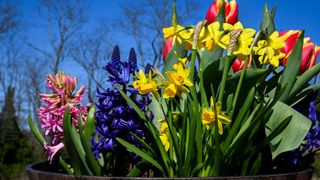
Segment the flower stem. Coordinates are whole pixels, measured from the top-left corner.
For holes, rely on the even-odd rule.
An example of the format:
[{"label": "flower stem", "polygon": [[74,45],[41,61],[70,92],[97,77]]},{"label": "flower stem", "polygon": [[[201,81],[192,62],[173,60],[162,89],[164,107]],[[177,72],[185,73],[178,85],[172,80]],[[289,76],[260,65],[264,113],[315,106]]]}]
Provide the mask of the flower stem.
[{"label": "flower stem", "polygon": [[218,102],[222,102],[223,98],[223,96],[225,88],[227,77],[229,69],[229,68],[231,61],[228,59],[226,59],[225,63],[224,61],[224,66],[222,79],[220,89],[219,88]]},{"label": "flower stem", "polygon": [[220,155],[221,157],[220,150],[220,138],[218,122],[218,118],[216,106],[216,102],[214,102],[213,105],[214,114],[215,122],[215,132],[214,130],[215,136],[215,143],[214,156],[213,173],[214,176],[219,176],[219,169],[221,160]]},{"label": "flower stem", "polygon": [[244,70],[242,70],[239,81],[237,85],[237,86],[234,98],[232,104],[232,109],[230,114],[229,116],[231,120],[233,118],[233,114],[236,106],[237,101],[240,91],[243,81],[246,71],[248,62],[249,60],[249,56],[247,56],[245,62],[244,66]]},{"label": "flower stem", "polygon": [[[232,104],[232,109],[229,117],[230,117],[231,121],[232,120],[234,111],[236,106],[237,101],[240,91],[243,81],[246,71],[248,62],[249,62],[250,54],[248,57],[247,55],[244,66],[244,70],[242,71],[240,77],[238,85],[237,83],[237,88],[235,94]],[[258,39],[260,32],[260,30],[255,36],[255,37],[251,45],[250,50],[251,52]]]}]

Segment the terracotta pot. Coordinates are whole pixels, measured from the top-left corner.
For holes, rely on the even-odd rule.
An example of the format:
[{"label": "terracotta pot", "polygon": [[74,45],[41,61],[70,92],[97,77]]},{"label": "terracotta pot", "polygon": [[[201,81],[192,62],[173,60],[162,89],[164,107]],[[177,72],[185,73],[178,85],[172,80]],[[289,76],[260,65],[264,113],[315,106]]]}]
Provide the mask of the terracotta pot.
[{"label": "terracotta pot", "polygon": [[[56,170],[49,166],[47,162],[43,161],[44,162],[38,162],[30,164],[26,166],[26,171],[28,176],[30,180],[111,180],[113,179],[118,180],[122,179],[143,180],[149,179],[156,180],[167,180],[172,178],[158,178],[136,177],[131,178],[125,177],[113,177],[91,176],[77,176],[60,173],[55,172]],[[250,176],[241,176],[237,177],[233,176],[223,177],[206,177],[198,178],[200,177],[188,178],[174,178],[175,179],[182,180],[186,179],[187,180],[196,180],[200,179],[209,180],[262,180],[311,180],[313,172],[312,168],[304,171],[291,173],[281,174],[264,175]]]}]

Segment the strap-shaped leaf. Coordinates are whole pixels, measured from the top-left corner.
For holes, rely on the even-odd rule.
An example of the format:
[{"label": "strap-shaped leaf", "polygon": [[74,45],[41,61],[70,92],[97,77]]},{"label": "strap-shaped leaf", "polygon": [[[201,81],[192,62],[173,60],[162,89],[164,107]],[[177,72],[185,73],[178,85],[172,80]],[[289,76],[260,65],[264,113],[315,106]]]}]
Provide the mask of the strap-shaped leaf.
[{"label": "strap-shaped leaf", "polygon": [[231,141],[237,134],[237,133],[241,127],[241,125],[244,120],[245,115],[246,115],[250,108],[254,99],[255,93],[255,87],[252,87],[242,107],[239,112],[237,117],[233,123],[232,121],[232,126],[226,139],[223,145],[224,145],[222,149],[225,150],[230,145]]},{"label": "strap-shaped leaf", "polygon": [[150,166],[148,162],[147,163],[144,159],[142,160],[132,169],[130,171],[127,175],[127,177],[139,177],[143,175],[148,169],[149,171],[149,166]]},{"label": "strap-shaped leaf", "polygon": [[292,150],[296,148],[301,144],[309,129],[311,125],[311,121],[306,117],[293,109],[289,106],[279,101],[273,106],[273,112],[270,118],[266,125],[266,132],[267,136],[271,135],[282,123],[288,117],[293,116],[289,124],[279,135],[272,139],[271,144],[272,156],[273,158],[280,154],[280,153]]},{"label": "strap-shaped leaf", "polygon": [[146,143],[145,141],[135,134],[131,132],[129,133],[134,136],[144,147],[145,149],[149,151],[152,155],[156,157],[157,155],[157,153],[153,150],[151,146]]},{"label": "strap-shaped leaf", "polygon": [[126,141],[119,138],[117,138],[117,140],[118,142],[129,150],[136,154],[150,163],[157,168],[162,172],[164,172],[162,166],[152,157],[148,154],[144,152],[135,146],[131,144]]},{"label": "strap-shaped leaf", "polygon": [[268,36],[270,35],[276,30],[274,21],[273,18],[274,20],[275,9],[274,9],[272,14],[271,14],[267,5],[266,3],[264,9],[263,18],[260,26],[260,30],[264,32],[264,34]]},{"label": "strap-shaped leaf", "polygon": [[70,111],[68,107],[65,111],[64,116],[63,125],[63,129],[64,143],[67,153],[68,154],[71,161],[70,162],[74,171],[75,174],[77,175],[81,175],[82,170],[81,172],[82,167],[81,166],[82,164],[80,159],[78,155],[77,156],[77,151],[76,151],[71,139],[70,120]]},{"label": "strap-shaped leaf", "polygon": [[[81,144],[83,148],[85,156],[85,159],[87,163],[87,165],[91,172],[95,175],[101,175],[101,168],[95,156],[93,155],[92,150],[89,144],[90,139],[87,139],[85,133],[86,135],[86,130],[88,131],[92,131],[92,129],[91,128],[87,129],[82,126],[82,119],[81,114],[78,118],[79,133],[80,135]],[[86,126],[88,122],[88,121],[92,121],[87,119],[89,119],[89,114],[87,117]],[[87,132],[87,135],[91,134],[92,136],[92,132],[90,133]],[[91,112],[91,116],[93,113],[94,112]],[[90,111],[93,109],[94,110],[92,107]],[[90,115],[90,112],[89,113]],[[94,126],[93,127],[94,129]]]},{"label": "strap-shaped leaf", "polygon": [[282,76],[280,80],[281,88],[285,88],[283,87],[286,86],[284,92],[280,98],[280,101],[285,102],[288,100],[288,97],[295,83],[299,68],[301,63],[302,55],[303,40],[304,36],[304,31],[301,31],[301,32],[290,55],[284,71]]},{"label": "strap-shaped leaf", "polygon": [[320,64],[316,64],[305,72],[299,77],[298,76],[297,80],[294,85],[291,91],[290,96],[291,97],[295,96],[313,77],[319,74],[320,70]]},{"label": "strap-shaped leaf", "polygon": [[176,56],[175,51],[178,55],[179,56],[183,57],[185,56],[187,51],[184,49],[185,43],[185,42],[180,43],[182,44],[177,45],[173,45],[166,57],[162,71],[162,73],[165,77],[166,76],[165,72],[173,70],[173,65],[178,61],[178,57]]},{"label": "strap-shaped leaf", "polygon": [[45,139],[40,132],[33,122],[31,118],[32,117],[28,117],[28,123],[31,130],[31,131],[35,137],[41,145],[43,148],[45,143],[46,143]]},{"label": "strap-shaped leaf", "polygon": [[85,125],[83,129],[83,134],[86,142],[89,142],[92,135],[95,130],[95,123],[94,114],[96,110],[95,106],[93,105],[90,109],[87,116]]},{"label": "strap-shaped leaf", "polygon": [[127,102],[131,107],[132,105],[132,107],[142,120],[147,121],[149,120],[146,117],[145,113],[136,105],[132,99],[128,97],[126,93],[122,92],[124,91],[118,87],[117,88],[122,96]]}]

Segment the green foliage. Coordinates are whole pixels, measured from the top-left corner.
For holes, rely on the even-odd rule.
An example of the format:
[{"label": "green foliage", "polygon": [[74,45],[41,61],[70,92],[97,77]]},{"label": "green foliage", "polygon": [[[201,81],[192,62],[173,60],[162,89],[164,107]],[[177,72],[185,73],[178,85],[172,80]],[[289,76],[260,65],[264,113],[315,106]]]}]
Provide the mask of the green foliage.
[{"label": "green foliage", "polygon": [[33,142],[29,141],[26,134],[20,131],[19,127],[17,122],[18,120],[15,114],[14,99],[14,88],[9,87],[6,94],[5,103],[0,114],[0,175],[0,179],[11,179],[18,178],[24,172],[24,168],[27,164],[32,162],[41,158],[40,154],[36,152]]},{"label": "green foliage", "polygon": [[[163,68],[163,74],[172,69],[173,64],[177,62],[178,57],[185,57],[189,59],[191,71],[190,78],[194,82],[194,86],[190,87],[190,93],[179,98],[165,99],[152,99],[151,109],[155,111],[155,117],[162,119],[168,124],[168,141],[170,145],[168,152],[164,152],[164,146],[159,139],[160,132],[125,94],[120,91],[122,95],[136,111],[147,126],[155,143],[148,145],[140,149],[120,139],[117,140],[129,150],[144,158],[140,163],[144,165],[149,164],[151,169],[162,172],[162,176],[175,177],[204,176],[233,175],[247,175],[267,172],[273,170],[272,163],[274,158],[284,152],[293,150],[301,144],[311,125],[310,120],[294,110],[291,106],[310,93],[316,91],[320,88],[320,84],[309,85],[308,81],[320,71],[320,66],[315,66],[300,76],[298,72],[302,54],[303,31],[299,37],[290,56],[286,67],[282,69],[260,64],[251,65],[255,68],[245,69],[235,73],[231,69],[231,65],[237,57],[233,55],[224,55],[222,49],[218,47],[211,52],[205,49],[198,50],[192,49],[190,54],[185,54],[182,43],[172,48]],[[212,129],[208,129],[201,123],[203,107],[208,107],[208,101],[210,97],[222,104],[222,110],[231,120],[231,124],[225,126],[224,133],[220,136],[217,121],[215,121]],[[258,32],[255,41],[270,35],[276,30],[274,20],[275,8],[270,12],[266,5],[260,29],[262,33]],[[141,168],[135,167],[130,175],[143,172]],[[214,104],[214,115],[217,120],[217,110]],[[257,56],[252,52],[253,63]],[[218,17],[219,22],[226,18]],[[246,65],[250,58],[246,57]],[[179,116],[174,116],[175,112]],[[178,56],[173,53],[177,52]]]}]

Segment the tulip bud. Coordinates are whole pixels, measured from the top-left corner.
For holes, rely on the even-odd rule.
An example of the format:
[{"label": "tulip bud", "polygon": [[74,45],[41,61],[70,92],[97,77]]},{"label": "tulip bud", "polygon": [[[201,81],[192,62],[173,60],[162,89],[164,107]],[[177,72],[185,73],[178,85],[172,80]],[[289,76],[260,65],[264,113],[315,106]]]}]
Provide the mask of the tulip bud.
[{"label": "tulip bud", "polygon": [[288,58],[291,53],[292,50],[299,35],[300,31],[298,30],[289,30],[287,31],[283,31],[279,33],[279,37],[286,36],[287,36],[286,40],[285,41],[285,47],[282,48],[281,51],[283,53],[287,56],[281,60],[281,64],[284,65],[287,63]]},{"label": "tulip bud", "polygon": [[163,61],[165,61],[167,55],[171,49],[173,45],[173,39],[171,36],[170,38],[166,39],[164,47],[163,54],[162,59],[163,57]]},{"label": "tulip bud", "polygon": [[304,45],[302,53],[302,58],[299,70],[299,74],[301,74],[303,73],[312,67],[315,63],[318,55],[320,51],[320,47],[318,46],[315,47],[315,44],[310,42],[306,42]]},{"label": "tulip bud", "polygon": [[[302,53],[302,58],[298,74],[300,74],[299,75],[303,73],[314,65],[316,61],[316,59],[320,51],[320,47],[319,46],[315,46],[315,44],[310,41],[310,38],[305,38],[304,41]],[[279,32],[279,36],[287,36],[285,42],[285,47],[280,51],[283,52],[286,56],[282,59],[281,63],[284,67],[285,66],[287,62],[293,48],[298,37],[300,33],[300,31],[296,30],[291,30],[287,31]]]},{"label": "tulip bud", "polygon": [[[235,60],[232,65],[232,69],[234,73],[235,73],[243,69],[244,68],[245,60],[239,60],[238,58],[236,59]],[[247,70],[250,66],[251,62],[251,56],[250,58],[247,65]]]},{"label": "tulip bud", "polygon": [[[166,39],[165,42],[162,58],[163,58],[163,61],[165,61],[167,55],[172,47],[174,42],[172,37],[170,37]],[[174,1],[173,0],[172,9],[172,25],[175,29],[177,27],[178,23],[177,15],[176,10],[176,6]]]},{"label": "tulip bud", "polygon": [[[235,0],[231,0],[230,3],[226,0],[225,3],[225,17],[226,17],[225,21],[226,23],[234,25],[238,20],[238,5],[236,1]],[[209,8],[206,15],[206,19],[208,23],[209,24],[213,23],[215,20],[218,14],[223,2],[222,0],[217,0],[213,2]]]}]

